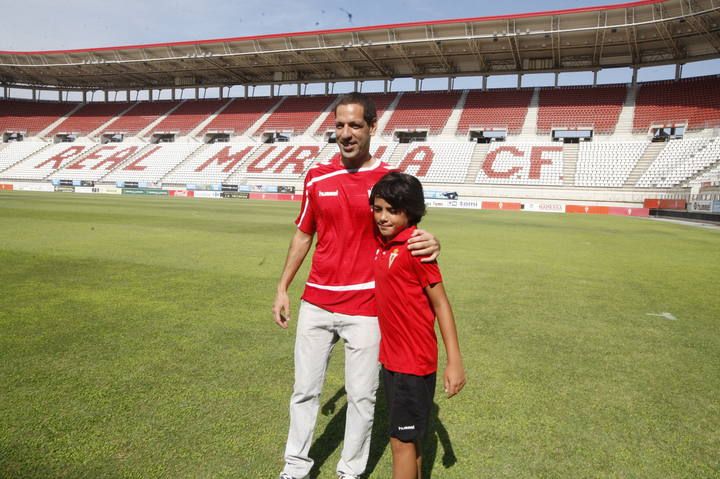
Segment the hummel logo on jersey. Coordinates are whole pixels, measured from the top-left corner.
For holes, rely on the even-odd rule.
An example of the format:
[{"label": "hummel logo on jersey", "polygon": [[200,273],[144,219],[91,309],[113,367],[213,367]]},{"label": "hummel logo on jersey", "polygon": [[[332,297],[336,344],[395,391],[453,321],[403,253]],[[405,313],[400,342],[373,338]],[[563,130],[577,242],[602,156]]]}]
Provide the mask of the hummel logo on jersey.
[{"label": "hummel logo on jersey", "polygon": [[399,254],[399,252],[398,248],[396,248],[390,253],[388,268],[390,268],[395,260]]},{"label": "hummel logo on jersey", "polygon": [[398,430],[402,431],[405,430],[413,430],[415,429],[415,425],[411,425],[407,426],[398,426]]},{"label": "hummel logo on jersey", "polygon": [[320,197],[337,197],[338,195],[338,190],[334,190],[336,191],[320,191],[319,194]]}]

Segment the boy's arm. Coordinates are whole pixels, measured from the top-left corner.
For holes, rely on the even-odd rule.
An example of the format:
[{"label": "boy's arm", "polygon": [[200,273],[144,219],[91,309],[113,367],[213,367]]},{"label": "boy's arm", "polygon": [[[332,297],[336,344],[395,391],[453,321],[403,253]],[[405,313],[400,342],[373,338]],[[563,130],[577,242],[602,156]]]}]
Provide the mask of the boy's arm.
[{"label": "boy's arm", "polygon": [[437,259],[440,253],[440,242],[430,233],[421,229],[416,229],[408,241],[408,248],[413,256],[425,256],[419,260],[422,262],[431,262]]},{"label": "boy's arm", "polygon": [[282,274],[277,286],[277,291],[272,310],[275,323],[285,329],[288,327],[288,322],[290,318],[290,306],[287,291],[295,275],[302,264],[312,244],[313,235],[304,232],[298,228],[293,237],[290,244]]},{"label": "boy's arm", "polygon": [[447,359],[447,363],[444,375],[444,388],[448,398],[449,398],[461,391],[465,384],[466,380],[453,313],[448,299],[442,283],[435,283],[437,284],[427,286],[425,290],[432,304],[438,319],[439,328],[442,336],[446,351]]}]

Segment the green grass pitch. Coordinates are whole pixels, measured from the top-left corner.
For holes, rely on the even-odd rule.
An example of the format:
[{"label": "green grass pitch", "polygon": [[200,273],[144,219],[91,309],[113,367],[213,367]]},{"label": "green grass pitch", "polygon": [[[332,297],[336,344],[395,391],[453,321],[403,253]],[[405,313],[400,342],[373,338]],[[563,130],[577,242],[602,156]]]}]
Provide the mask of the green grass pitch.
[{"label": "green grass pitch", "polygon": [[[281,469],[292,380],[294,323],[288,333],[273,325],[270,312],[275,285],[283,263],[299,204],[232,200],[224,201],[0,192],[0,478],[274,478]],[[432,477],[553,478],[695,478],[720,476],[720,232],[636,218],[530,213],[432,209],[422,224],[440,238],[443,248],[440,264],[455,312],[468,376],[467,388],[453,400],[436,395],[435,425],[426,443],[426,466]],[[313,477],[331,478],[339,455],[344,413],[342,348],[338,346],[331,361],[313,446],[317,467]],[[370,462],[370,478],[390,478],[390,453],[384,433],[384,409],[380,398]],[[292,289],[295,310],[307,269],[305,264]]]}]

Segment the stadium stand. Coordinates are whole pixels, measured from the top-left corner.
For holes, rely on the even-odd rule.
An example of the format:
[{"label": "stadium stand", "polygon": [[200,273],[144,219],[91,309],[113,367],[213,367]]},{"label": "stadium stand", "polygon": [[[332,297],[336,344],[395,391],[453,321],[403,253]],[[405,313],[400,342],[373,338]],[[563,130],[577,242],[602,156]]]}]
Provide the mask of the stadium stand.
[{"label": "stadium stand", "polygon": [[256,136],[260,136],[264,131],[291,131],[295,135],[301,135],[305,133],[307,129],[320,114],[327,109],[335,97],[322,95],[323,96],[290,97],[286,97],[278,107],[265,121],[256,132]]},{"label": "stadium stand", "polygon": [[301,179],[306,171],[316,162],[333,156],[337,150],[336,144],[299,144],[277,143],[270,145],[263,145],[256,150],[227,181],[231,183],[240,183],[246,180],[269,179]]},{"label": "stadium stand", "polygon": [[485,158],[476,179],[477,184],[502,184],[525,185],[560,186],[563,180],[563,146],[556,143],[494,143]]},{"label": "stadium stand", "polygon": [[717,163],[707,171],[703,173],[689,183],[691,187],[694,185],[703,186],[705,185],[710,186],[720,186],[720,158]]},{"label": "stadium stand", "polygon": [[476,142],[455,142],[415,142],[411,143],[405,155],[397,167],[401,171],[414,175],[424,182],[431,183],[460,183],[464,181]]},{"label": "stadium stand", "polygon": [[63,116],[69,113],[79,105],[75,103],[45,102],[38,102],[18,100],[9,100],[0,100],[0,134],[9,131],[22,132],[26,132],[27,136],[34,136],[47,128],[54,122]]},{"label": "stadium stand", "polygon": [[98,102],[94,103],[87,103],[58,125],[47,136],[51,136],[58,133],[73,133],[79,136],[84,136],[97,129],[112,119],[132,106],[132,103],[112,102]]},{"label": "stadium stand", "polygon": [[457,135],[467,135],[471,129],[488,129],[507,128],[507,133],[511,135],[519,134],[523,125],[533,93],[532,89],[514,90],[503,89],[492,91],[470,91],[467,97],[457,131]]},{"label": "stadium stand", "polygon": [[[396,150],[398,146],[398,142],[377,140],[372,142],[371,147],[371,153],[374,158],[385,162],[390,164],[392,157]],[[334,151],[333,155],[338,155],[340,154]],[[393,165],[393,166],[397,167],[397,164]]]},{"label": "stadium stand", "polygon": [[0,175],[3,179],[34,180],[41,180],[65,166],[75,159],[81,154],[93,148],[96,144],[87,140],[79,140],[72,143],[61,143],[53,144],[45,148],[30,156],[4,171]]},{"label": "stadium stand", "polygon": [[614,86],[544,88],[540,89],[537,128],[538,134],[549,134],[553,128],[573,129],[585,127],[592,127],[594,134],[610,134],[614,132],[627,92],[626,85],[612,85]]},{"label": "stadium stand", "polygon": [[13,142],[4,145],[0,144],[2,147],[0,150],[0,172],[25,159],[48,145],[42,142],[36,142],[24,141],[22,142]]},{"label": "stadium stand", "polygon": [[670,141],[642,176],[636,186],[644,188],[655,187],[666,188],[676,186],[719,161],[720,157],[720,140],[716,138],[699,138],[695,139],[687,139],[680,141]]},{"label": "stadium stand", "polygon": [[[258,180],[292,180],[301,181],[307,171],[315,165],[331,161],[339,157],[337,145],[333,143],[324,143],[318,142],[314,144],[300,144],[278,143],[271,145],[262,145],[251,154],[245,156],[246,160],[224,181],[228,183],[243,183]],[[398,143],[377,141],[371,145],[371,154],[376,158],[387,162],[392,155]]]},{"label": "stadium stand", "polygon": [[206,118],[214,113],[229,101],[228,99],[219,99],[215,100],[186,100],[176,109],[168,115],[152,129],[152,132],[174,132],[181,136],[187,134],[203,121]]},{"label": "stadium stand", "polygon": [[201,146],[197,143],[166,143],[164,144],[151,144],[136,153],[118,167],[102,178],[103,181],[114,182],[125,181],[156,183]]},{"label": "stadium stand", "polygon": [[[547,131],[555,127],[593,126],[595,133],[614,133],[621,110],[629,128],[631,109],[622,110],[624,101],[634,98],[626,86],[505,89],[501,90],[371,94],[385,123],[382,131],[392,133],[399,129],[428,130],[428,140],[402,144],[377,135],[372,143],[373,153],[395,167],[416,175],[426,183],[456,185],[560,186],[574,188],[670,189],[718,182],[720,141],[710,129],[694,134],[692,126],[703,129],[720,121],[720,94],[718,76],[672,82],[654,82],[638,86],[635,125],[641,124],[640,133],[623,132],[575,145],[548,141]],[[334,117],[329,108],[338,98],[337,94],[305,97],[249,98],[174,101],[95,103],[85,104],[0,100],[0,121],[5,133],[18,131],[71,132],[81,135],[75,142],[51,143],[39,140],[3,143],[0,149],[0,178],[13,181],[84,180],[102,183],[133,181],[179,185],[198,184],[283,182],[298,186],[309,167],[337,156],[337,145],[324,142],[323,135],[333,129]],[[269,130],[293,132],[297,137],[286,143],[261,144],[249,138],[239,142],[200,144],[204,132],[259,135]],[[686,137],[651,144],[648,126],[678,122],[680,117],[689,122]],[[471,129],[507,129],[507,139],[483,145],[445,136],[457,120],[455,135],[466,136]],[[132,135],[142,132],[144,136],[153,131],[196,135],[188,142],[150,144]],[[126,134],[123,142],[106,144],[81,136],[99,131]],[[531,125],[530,104],[538,99],[537,123]],[[306,131],[312,124],[316,137],[310,138]],[[463,111],[454,110],[464,95]]]},{"label": "stadium stand", "polygon": [[635,132],[646,133],[652,125],[670,126],[687,124],[687,131],[700,130],[709,127],[716,127],[720,125],[720,77],[716,76],[684,79],[677,81],[665,81],[651,82],[640,84],[635,106],[634,127]]},{"label": "stadium stand", "polygon": [[99,145],[91,149],[86,150],[78,155],[70,162],[50,175],[49,179],[96,181],[98,180],[120,165],[126,160],[146,147],[146,143],[138,141],[131,142],[127,142]]},{"label": "stadium stand", "polygon": [[432,92],[404,93],[384,129],[383,134],[391,134],[397,130],[408,130],[427,129],[429,134],[436,135],[440,133],[447,122],[461,95],[459,91],[451,92]]},{"label": "stadium stand", "polygon": [[141,102],[104,129],[103,132],[109,132],[124,133],[131,136],[136,134],[144,129],[159,118],[177,106],[180,103],[176,101],[156,101],[154,102]]},{"label": "stadium stand", "polygon": [[575,176],[575,186],[601,187],[622,187],[633,169],[649,144],[648,140],[636,142],[585,142],[580,144],[578,161]]},{"label": "stadium stand", "polygon": [[163,183],[178,184],[221,184],[244,162],[249,159],[260,145],[256,143],[217,143],[205,145],[194,154],[189,157],[180,165],[163,179]]},{"label": "stadium stand", "polygon": [[203,132],[214,131],[219,131],[231,133],[238,135],[243,133],[274,105],[280,100],[277,98],[261,98],[241,99],[239,98],[234,100],[203,129]]}]

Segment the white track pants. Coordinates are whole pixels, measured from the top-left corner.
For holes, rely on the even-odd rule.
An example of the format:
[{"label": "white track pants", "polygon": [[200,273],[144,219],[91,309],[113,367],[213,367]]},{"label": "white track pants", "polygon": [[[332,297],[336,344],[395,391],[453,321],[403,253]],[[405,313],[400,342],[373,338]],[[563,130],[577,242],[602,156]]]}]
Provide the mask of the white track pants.
[{"label": "white track pants", "polygon": [[320,396],[330,355],[337,341],[341,338],[345,341],[345,386],[348,404],[343,450],[337,468],[338,473],[360,475],[365,471],[369,454],[370,438],[374,415],[375,397],[378,386],[379,370],[378,360],[380,335],[377,317],[343,315],[330,312],[303,301],[299,313],[295,349],[295,381],[290,403],[290,425],[285,454],[285,473],[297,478],[303,478],[308,475],[314,463],[308,455],[311,445],[320,403]]}]

